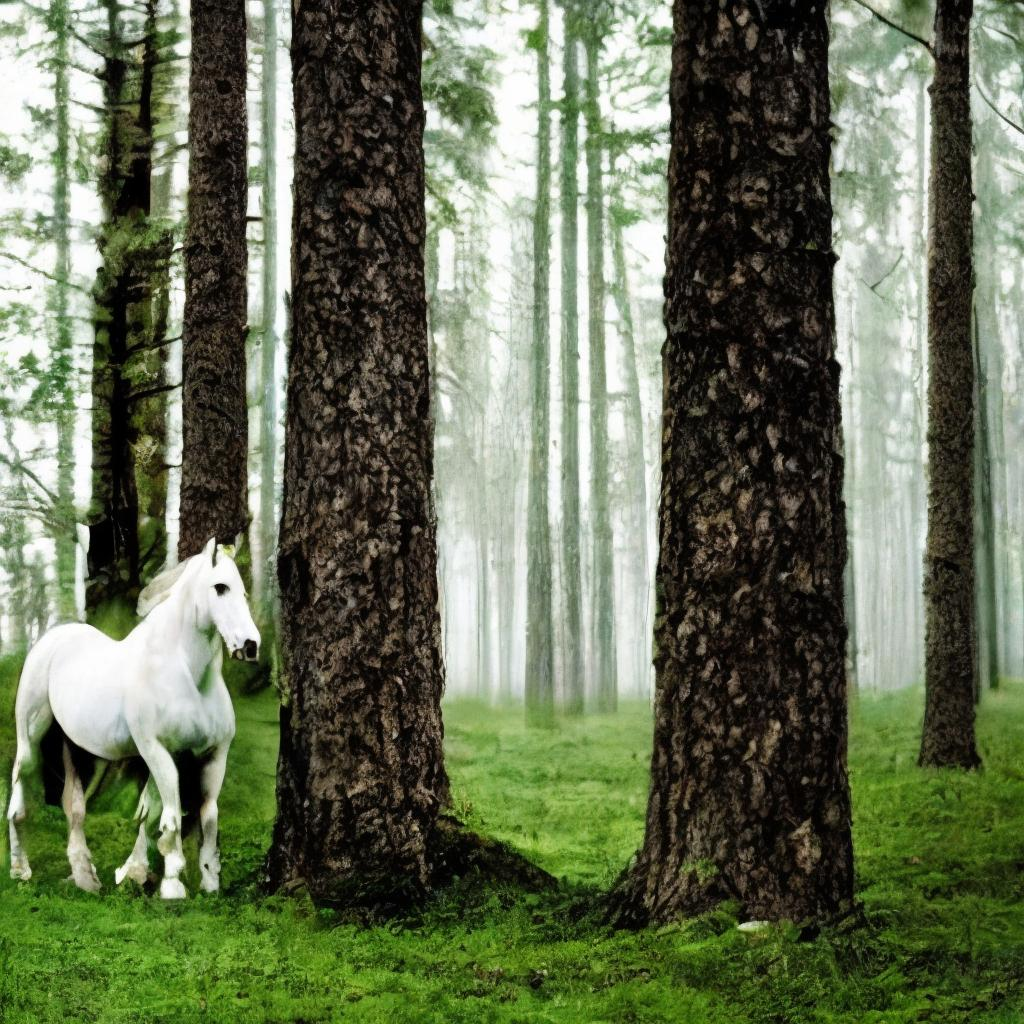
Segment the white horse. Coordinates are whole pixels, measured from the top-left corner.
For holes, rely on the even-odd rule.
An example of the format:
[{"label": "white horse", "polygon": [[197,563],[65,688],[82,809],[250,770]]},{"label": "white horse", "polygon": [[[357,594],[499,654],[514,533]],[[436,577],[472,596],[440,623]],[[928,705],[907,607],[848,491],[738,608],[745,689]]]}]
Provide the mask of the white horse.
[{"label": "white horse", "polygon": [[28,654],[21,675],[16,703],[17,746],[8,813],[12,878],[29,879],[32,873],[16,829],[26,814],[22,774],[34,761],[43,737],[55,720],[65,737],[63,752],[65,777],[62,802],[69,826],[68,856],[75,885],[94,893],[101,888],[84,836],[85,794],[69,743],[106,762],[141,756],[150,774],[135,817],[141,821],[137,842],[126,863],[114,875],[118,884],[129,878],[143,884],[148,874],[148,824],[160,804],[158,849],[165,861],[160,893],[167,900],[188,895],[179,877],[183,869],[181,795],[174,755],[189,752],[201,759],[201,888],[209,893],[219,888],[219,871],[217,802],[236,725],[232,704],[222,676],[222,639],[234,657],[255,661],[261,640],[246,602],[244,586],[230,552],[211,539],[202,552],[156,578],[140,595],[138,613],[146,617],[122,642],[115,641],[86,624],[61,625],[45,634]]}]

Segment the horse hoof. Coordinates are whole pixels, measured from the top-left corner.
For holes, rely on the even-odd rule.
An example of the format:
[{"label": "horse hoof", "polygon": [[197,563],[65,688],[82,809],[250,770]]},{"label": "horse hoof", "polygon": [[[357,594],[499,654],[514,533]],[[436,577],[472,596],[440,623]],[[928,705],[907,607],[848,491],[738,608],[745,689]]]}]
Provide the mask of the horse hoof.
[{"label": "horse hoof", "polygon": [[98,894],[102,889],[102,885],[94,871],[90,873],[82,872],[76,874],[72,874],[69,879],[81,890],[89,893]]},{"label": "horse hoof", "polygon": [[215,893],[219,891],[220,887],[219,882],[219,878],[204,878],[201,879],[200,888],[205,893]]},{"label": "horse hoof", "polygon": [[10,870],[10,875],[11,879],[21,881],[27,881],[31,879],[32,875],[31,869],[27,862],[13,864]]},{"label": "horse hoof", "polygon": [[182,883],[177,879],[165,879],[160,882],[160,895],[162,899],[169,900],[183,899],[187,897],[187,891]]},{"label": "horse hoof", "polygon": [[141,887],[145,886],[148,880],[148,870],[145,865],[137,864],[127,864],[115,870],[115,883],[120,886],[125,880],[134,882]]}]

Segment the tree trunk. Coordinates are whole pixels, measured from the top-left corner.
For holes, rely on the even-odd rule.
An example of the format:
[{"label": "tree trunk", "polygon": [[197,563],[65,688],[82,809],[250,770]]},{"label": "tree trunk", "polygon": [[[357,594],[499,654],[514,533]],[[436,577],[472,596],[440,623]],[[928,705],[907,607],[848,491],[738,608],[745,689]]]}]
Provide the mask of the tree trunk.
[{"label": "tree trunk", "polygon": [[576,0],[562,0],[564,29],[560,164],[561,260],[561,361],[562,395],[561,437],[562,449],[562,586],[564,602],[563,700],[566,713],[576,715],[583,713],[585,659],[582,612],[581,520],[579,414],[580,395],[579,372],[578,217],[579,188],[578,183],[579,144],[578,135],[580,108],[578,58],[578,33]]},{"label": "tree trunk", "polygon": [[533,320],[530,383],[532,418],[527,520],[527,601],[525,697],[527,721],[536,726],[548,726],[553,722],[554,696],[551,549],[549,514],[550,387],[550,281],[551,96],[549,55],[550,41],[550,13],[548,0],[538,0],[539,18],[535,37],[538,67],[538,142],[536,192],[533,226]]},{"label": "tree trunk", "polygon": [[928,392],[929,516],[925,561],[926,643],[926,707],[920,755],[921,765],[972,768],[980,763],[974,736],[974,699],[978,668],[975,595],[974,496],[974,372],[971,330],[973,279],[972,240],[972,126],[970,108],[969,42],[973,0],[937,0],[934,33],[935,76],[931,88],[932,131],[928,277],[929,285],[929,388]]},{"label": "tree trunk", "polygon": [[86,593],[87,616],[92,618],[105,606],[134,604],[140,586],[139,508],[131,405],[139,400],[133,388],[130,361],[138,346],[145,343],[144,321],[139,312],[150,300],[149,253],[147,241],[152,165],[152,136],[140,127],[139,103],[146,93],[141,84],[138,98],[132,96],[129,56],[116,0],[103,0],[108,14],[102,77],[105,121],[104,157],[99,187],[104,219],[96,239],[101,261],[94,289],[94,336],[92,381],[92,499]]},{"label": "tree trunk", "polygon": [[616,711],[618,685],[614,579],[614,542],[610,506],[607,368],[606,363],[605,197],[603,163],[604,153],[598,77],[602,39],[593,22],[584,36],[587,67],[585,103],[587,186],[588,292],[589,307],[588,322],[590,393],[590,415],[593,559],[592,615],[595,702],[598,712]]},{"label": "tree trunk", "polygon": [[631,926],[699,912],[724,899],[737,899],[747,919],[803,920],[829,917],[849,905],[853,883],[844,658],[843,569],[846,557],[839,400],[832,287],[827,8],[740,0],[723,12],[717,0],[676,0],[666,289],[665,408],[656,648],[657,692],[652,780],[644,845],[613,897],[613,915]]},{"label": "tree trunk", "polygon": [[188,226],[185,247],[185,302],[182,355],[183,397],[183,441],[178,554],[181,560],[197,553],[212,535],[227,544],[246,529],[248,520],[246,363],[247,281],[246,214],[247,199],[246,20],[244,0],[194,0],[191,8],[192,46],[190,73]]},{"label": "tree trunk", "polygon": [[624,382],[624,414],[626,438],[626,472],[632,501],[627,511],[627,532],[632,552],[633,581],[629,620],[636,628],[635,652],[631,685],[637,694],[648,694],[651,658],[650,623],[649,619],[650,559],[648,548],[648,506],[646,450],[638,365],[638,359],[622,221],[614,211],[611,220],[612,233],[613,277],[612,295],[616,305],[623,350]]},{"label": "tree trunk", "polygon": [[296,134],[292,323],[287,401],[284,503],[278,561],[282,614],[282,647],[288,704],[282,709],[277,818],[267,869],[275,888],[301,878],[317,901],[380,908],[407,904],[427,891],[438,868],[437,826],[449,794],[443,759],[440,702],[443,686],[432,494],[433,451],[424,270],[425,232],[420,2],[307,0],[295,8],[292,50]]},{"label": "tree trunk", "polygon": [[263,47],[261,77],[261,131],[262,165],[261,196],[263,243],[261,271],[261,308],[260,369],[261,391],[260,422],[260,497],[258,515],[258,529],[260,564],[254,566],[254,588],[258,596],[261,621],[272,622],[276,617],[276,575],[274,568],[277,539],[276,489],[277,459],[277,314],[278,310],[277,257],[277,37],[276,0],[263,0]]},{"label": "tree trunk", "polygon": [[71,242],[70,222],[70,165],[69,68],[70,11],[67,0],[54,0],[50,8],[50,25],[55,43],[53,60],[55,128],[53,223],[56,246],[54,309],[53,377],[57,385],[56,401],[57,463],[57,498],[55,512],[56,586],[58,619],[63,623],[77,619],[76,595],[76,544],[74,478],[74,437],[76,418],[76,394],[74,383],[73,327],[70,310]]}]

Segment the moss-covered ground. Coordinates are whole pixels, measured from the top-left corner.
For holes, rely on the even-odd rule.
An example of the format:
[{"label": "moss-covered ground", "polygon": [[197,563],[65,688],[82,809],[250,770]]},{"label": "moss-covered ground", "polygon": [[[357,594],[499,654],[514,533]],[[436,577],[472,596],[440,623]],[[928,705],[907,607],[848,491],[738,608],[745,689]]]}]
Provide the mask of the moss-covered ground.
[{"label": "moss-covered ground", "polygon": [[[36,806],[23,834],[35,873],[29,884],[8,881],[6,848],[0,885],[0,1018],[5,1024],[296,1021],[411,1022],[722,1022],[1024,1022],[1024,685],[1008,683],[985,699],[978,725],[986,769],[971,775],[924,772],[914,766],[921,698],[917,691],[854,704],[851,747],[858,891],[864,915],[813,937],[785,927],[752,937],[738,931],[730,908],[667,928],[639,933],[612,933],[580,909],[613,880],[641,839],[651,716],[647,706],[626,706],[619,715],[562,723],[554,733],[527,731],[518,712],[453,701],[446,706],[449,766],[459,815],[478,831],[505,839],[563,881],[557,890],[540,896],[461,883],[409,920],[375,928],[352,925],[300,898],[264,897],[252,883],[270,832],[276,745],[276,708],[271,694],[236,701],[240,724],[221,808],[225,892],[169,906],[150,896],[113,889],[112,874],[133,843],[128,796],[90,814],[86,829],[106,891],[97,899],[66,883],[64,820],[58,809]],[[6,780],[12,745],[13,662],[0,663],[0,757]]]}]

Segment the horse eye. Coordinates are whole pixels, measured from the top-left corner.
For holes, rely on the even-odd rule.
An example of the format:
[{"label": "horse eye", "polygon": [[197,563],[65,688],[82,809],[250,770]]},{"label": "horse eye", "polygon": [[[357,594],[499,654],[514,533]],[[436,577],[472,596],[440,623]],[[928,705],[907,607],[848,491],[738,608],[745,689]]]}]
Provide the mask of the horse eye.
[{"label": "horse eye", "polygon": [[228,593],[229,589],[227,585],[222,583],[218,583],[213,586],[218,596],[223,596]]}]

